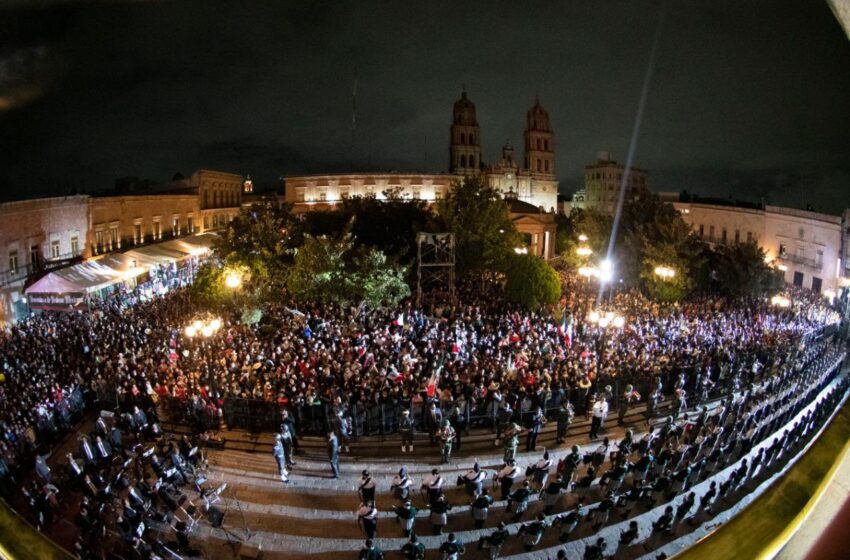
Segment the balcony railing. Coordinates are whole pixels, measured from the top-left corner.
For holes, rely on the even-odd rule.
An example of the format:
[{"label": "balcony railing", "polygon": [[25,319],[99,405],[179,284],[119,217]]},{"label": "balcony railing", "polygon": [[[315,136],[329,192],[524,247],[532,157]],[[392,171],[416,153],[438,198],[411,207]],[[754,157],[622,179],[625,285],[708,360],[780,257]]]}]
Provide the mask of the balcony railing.
[{"label": "balcony railing", "polygon": [[20,266],[15,270],[5,270],[0,273],[0,287],[4,287],[19,281],[25,280],[32,275],[47,272],[65,266],[81,259],[82,255],[79,251],[75,253],[70,252],[61,254],[47,259],[40,259],[36,262]]},{"label": "balcony railing", "polygon": [[823,265],[822,261],[818,261],[817,259],[800,256],[788,253],[778,255],[779,260],[798,264],[821,270]]}]

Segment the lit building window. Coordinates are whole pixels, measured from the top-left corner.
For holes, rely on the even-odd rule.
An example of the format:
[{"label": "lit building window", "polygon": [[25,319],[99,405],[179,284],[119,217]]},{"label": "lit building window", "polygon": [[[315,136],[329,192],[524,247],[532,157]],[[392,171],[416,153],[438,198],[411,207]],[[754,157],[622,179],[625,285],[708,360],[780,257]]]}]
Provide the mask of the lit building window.
[{"label": "lit building window", "polygon": [[58,259],[60,255],[60,244],[59,240],[52,240],[50,248],[51,254],[51,259]]},{"label": "lit building window", "polygon": [[18,271],[18,252],[15,250],[9,252],[9,269],[11,274],[16,274]]},{"label": "lit building window", "polygon": [[75,256],[79,254],[79,237],[77,236],[72,236],[70,239],[71,256]]}]

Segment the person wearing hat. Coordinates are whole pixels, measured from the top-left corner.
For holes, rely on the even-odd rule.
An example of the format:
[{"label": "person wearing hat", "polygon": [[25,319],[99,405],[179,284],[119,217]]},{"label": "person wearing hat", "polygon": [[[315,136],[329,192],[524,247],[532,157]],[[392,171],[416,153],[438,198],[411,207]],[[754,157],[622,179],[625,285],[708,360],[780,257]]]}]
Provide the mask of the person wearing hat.
[{"label": "person wearing hat", "polygon": [[476,461],[472,469],[466,473],[466,475],[460,478],[459,483],[464,485],[467,493],[474,501],[481,493],[483,489],[483,483],[486,478],[486,472],[481,470],[478,462]]},{"label": "person wearing hat", "polygon": [[391,484],[391,491],[395,497],[397,499],[403,502],[409,498],[412,481],[407,474],[406,468],[402,467],[394,478]]},{"label": "person wearing hat", "polygon": [[513,422],[504,433],[504,454],[503,459],[505,463],[508,463],[515,458],[519,440],[519,435],[521,431],[521,427]]},{"label": "person wearing hat", "polygon": [[441,560],[458,560],[459,558],[465,551],[463,544],[458,541],[454,533],[450,533],[447,541],[441,544],[439,551],[441,554]]},{"label": "person wearing hat", "polygon": [[277,462],[279,468],[280,478],[282,482],[287,483],[289,482],[284,448],[281,435],[281,434],[275,434],[275,442],[273,450],[273,454]]},{"label": "person wearing hat", "polygon": [[455,430],[451,425],[448,419],[444,419],[442,423],[442,428],[439,433],[442,451],[441,458],[442,463],[449,463],[452,451],[452,445],[456,434]]},{"label": "person wearing hat", "polygon": [[409,409],[403,409],[399,424],[399,432],[401,436],[402,443],[401,448],[402,453],[413,452],[414,447],[413,445],[414,441],[413,437],[414,433],[414,423]]},{"label": "person wearing hat", "polygon": [[504,522],[500,522],[496,530],[489,535],[480,537],[478,544],[478,550],[487,549],[489,552],[489,556],[490,560],[494,560],[499,557],[501,548],[510,536],[510,534]]},{"label": "person wearing hat", "polygon": [[493,502],[492,496],[490,496],[489,492],[485,487],[472,503],[471,510],[476,530],[477,529],[481,529],[486,521],[488,515],[489,509]]},{"label": "person wearing hat", "polygon": [[368,470],[362,470],[362,475],[358,483],[358,492],[360,499],[363,503],[375,503],[375,491],[376,485]]},{"label": "person wearing hat", "polygon": [[640,394],[634,390],[634,385],[630,384],[626,386],[625,392],[621,395],[619,404],[618,417],[618,425],[622,426],[625,425],[624,419],[628,412],[629,407],[640,399]]},{"label": "person wearing hat", "polygon": [[411,499],[406,499],[402,505],[395,508],[395,512],[397,516],[398,521],[402,524],[405,537],[409,537],[411,534],[417,510],[412,504]]},{"label": "person wearing hat", "polygon": [[425,557],[425,545],[420,542],[415,534],[411,534],[407,543],[404,544],[401,549],[401,553],[405,560],[419,560]]}]

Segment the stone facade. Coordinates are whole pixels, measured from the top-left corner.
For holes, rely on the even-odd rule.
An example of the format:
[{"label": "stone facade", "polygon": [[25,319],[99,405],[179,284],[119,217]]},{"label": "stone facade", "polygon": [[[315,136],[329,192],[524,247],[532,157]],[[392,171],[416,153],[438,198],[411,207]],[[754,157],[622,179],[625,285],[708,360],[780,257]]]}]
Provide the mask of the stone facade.
[{"label": "stone facade", "polygon": [[200,169],[188,178],[157,186],[144,192],[127,194],[82,195],[18,201],[0,204],[0,259],[0,325],[14,321],[26,308],[22,301],[23,288],[26,282],[49,270],[112,251],[125,250],[140,245],[221,228],[236,216],[242,203],[244,178],[235,174]]},{"label": "stone facade", "polygon": [[774,206],[737,206],[675,201],[673,205],[698,236],[712,244],[725,244],[754,241],[764,249],[770,262],[784,274],[786,283],[826,294],[837,294],[850,272],[841,256],[846,244],[849,212],[844,212],[844,217]]},{"label": "stone facade", "polygon": [[[607,215],[613,215],[616,211],[620,189],[625,171],[625,166],[612,160],[609,152],[598,152],[596,162],[585,167],[584,187],[573,195],[572,208],[593,209]],[[631,167],[627,176],[625,184],[625,200],[630,199],[638,190],[648,190],[648,171],[639,168]]]},{"label": "stone facade", "polygon": [[0,259],[0,324],[6,323],[8,317],[14,317],[18,309],[23,305],[23,290],[25,282],[32,274],[89,256],[87,241],[89,229],[88,196],[80,195],[9,202],[0,205]]}]

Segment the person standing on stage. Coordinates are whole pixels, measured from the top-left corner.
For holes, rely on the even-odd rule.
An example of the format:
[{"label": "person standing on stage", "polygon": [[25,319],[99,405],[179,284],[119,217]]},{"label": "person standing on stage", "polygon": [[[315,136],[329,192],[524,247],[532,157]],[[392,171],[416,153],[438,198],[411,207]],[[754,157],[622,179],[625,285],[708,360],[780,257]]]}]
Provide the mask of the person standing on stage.
[{"label": "person standing on stage", "polygon": [[413,452],[414,423],[411,417],[409,408],[402,411],[402,415],[399,421],[399,432],[402,440],[401,451],[404,453],[409,452]]},{"label": "person standing on stage", "polygon": [[557,432],[556,441],[559,445],[565,442],[568,432],[574,417],[574,409],[571,403],[566,399],[564,399],[559,407],[557,415]]},{"label": "person standing on stage", "polygon": [[619,404],[618,419],[618,425],[621,426],[625,425],[624,419],[628,412],[629,407],[634,403],[640,400],[640,394],[636,391],[634,389],[633,385],[629,384],[626,388],[625,392],[621,395]]},{"label": "person standing on stage", "polygon": [[592,417],[592,421],[590,433],[590,440],[597,439],[598,433],[604,422],[604,421],[608,414],[608,404],[603,396],[598,396],[591,409]]},{"label": "person standing on stage", "polygon": [[542,427],[546,424],[547,420],[542,410],[542,408],[538,407],[531,419],[526,442],[526,452],[534,451],[536,448],[536,442]]},{"label": "person standing on stage", "polygon": [[282,440],[281,434],[275,434],[275,442],[273,450],[273,454],[277,462],[279,469],[280,480],[285,483],[289,482],[284,448]]},{"label": "person standing on stage", "polygon": [[333,475],[332,478],[339,478],[339,442],[334,432],[328,432],[328,442],[327,446],[328,456]]}]

